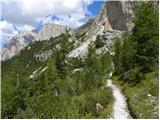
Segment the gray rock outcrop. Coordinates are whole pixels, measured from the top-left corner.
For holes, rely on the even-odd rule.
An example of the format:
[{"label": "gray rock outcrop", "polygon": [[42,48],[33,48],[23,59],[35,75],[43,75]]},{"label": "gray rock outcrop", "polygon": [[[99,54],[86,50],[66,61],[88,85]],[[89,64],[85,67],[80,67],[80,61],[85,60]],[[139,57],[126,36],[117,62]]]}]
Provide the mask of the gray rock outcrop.
[{"label": "gray rock outcrop", "polygon": [[46,24],[44,26],[39,32],[35,39],[39,41],[40,39],[40,41],[43,40],[48,40],[52,37],[56,37],[60,35],[65,32],[66,28],[66,27],[56,24],[50,23]]},{"label": "gray rock outcrop", "polygon": [[[82,39],[84,39],[84,42],[77,44],[78,46],[74,50],[70,52],[69,57],[78,57],[83,58],[86,56],[87,52],[88,45],[96,40],[97,35],[103,36],[102,37],[105,42],[105,46],[97,51],[98,54],[100,54],[103,52],[108,50],[108,45],[109,47],[111,43],[112,44],[115,39],[121,37],[123,31],[128,30],[126,29],[131,30],[133,26],[132,21],[132,20],[134,16],[132,9],[133,7],[133,2],[117,1],[106,1],[104,5],[102,7],[97,16],[92,22],[91,24],[87,24],[88,31],[86,32],[86,36]],[[77,31],[78,29],[81,33],[81,29],[82,27],[76,29]]]},{"label": "gray rock outcrop", "polygon": [[47,23],[49,24],[45,24],[43,28],[39,31],[35,30],[22,32],[12,38],[9,43],[8,43],[3,47],[5,48],[1,48],[1,55],[0,60],[5,61],[3,60],[9,59],[16,54],[21,50],[27,46],[32,42],[45,40],[49,40],[52,37],[56,37],[60,35],[66,31],[66,27],[59,25],[51,23]]},{"label": "gray rock outcrop", "polygon": [[129,29],[132,19],[134,16],[133,9],[132,11],[134,4],[134,2],[130,1],[106,1],[106,2],[103,6],[96,18],[93,24],[93,26],[102,25],[108,30],[114,30],[112,29],[122,31]]},{"label": "gray rock outcrop", "polygon": [[9,59],[14,55],[16,54],[25,47],[32,42],[35,37],[36,36],[38,31],[32,30],[34,31],[28,31],[22,32],[12,38],[8,44],[4,45],[4,48],[1,48],[1,58],[0,58],[2,61],[8,59]]}]

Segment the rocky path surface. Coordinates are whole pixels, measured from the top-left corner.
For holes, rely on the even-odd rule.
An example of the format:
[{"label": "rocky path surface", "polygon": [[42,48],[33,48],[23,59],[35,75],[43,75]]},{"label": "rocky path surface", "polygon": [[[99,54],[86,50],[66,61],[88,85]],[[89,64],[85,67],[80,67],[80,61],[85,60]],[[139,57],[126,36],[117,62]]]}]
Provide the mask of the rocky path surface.
[{"label": "rocky path surface", "polygon": [[112,74],[111,72],[110,75],[110,76],[107,80],[107,87],[111,87],[113,91],[113,96],[115,97],[115,101],[113,106],[113,110],[111,118],[116,118],[114,119],[120,118],[127,119],[131,118],[131,117],[128,110],[127,106],[126,99],[122,94],[119,88],[112,83],[112,78],[111,80]]}]

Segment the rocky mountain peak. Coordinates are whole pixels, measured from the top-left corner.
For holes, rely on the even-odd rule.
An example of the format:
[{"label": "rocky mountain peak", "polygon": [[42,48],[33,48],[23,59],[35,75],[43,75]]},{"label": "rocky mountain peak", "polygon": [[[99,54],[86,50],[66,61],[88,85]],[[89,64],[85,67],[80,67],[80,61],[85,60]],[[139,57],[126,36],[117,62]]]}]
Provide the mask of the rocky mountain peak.
[{"label": "rocky mountain peak", "polygon": [[36,35],[37,35],[37,31],[35,30],[31,30],[33,31],[27,31],[21,32],[12,38],[9,43],[5,44],[3,49],[2,47],[1,50],[1,58],[0,58],[1,60],[5,60],[10,58],[22,49],[32,42]]},{"label": "rocky mountain peak", "polygon": [[106,1],[106,2],[103,6],[96,18],[93,24],[94,25],[102,25],[106,28],[104,29],[111,30],[116,30],[123,31],[127,29],[131,29],[131,21],[134,15],[132,10],[133,4],[133,2],[129,1],[125,2],[127,1]]},{"label": "rocky mountain peak", "polygon": [[17,35],[13,37],[10,41],[10,42],[5,45],[4,44],[4,48],[1,48],[1,57],[0,59],[3,60],[10,59],[10,58],[21,50],[25,47],[32,42],[42,40],[48,40],[52,37],[56,37],[63,33],[64,31],[65,33],[66,27],[56,24],[51,23],[47,23],[47,25],[46,23],[40,31],[36,30],[28,31],[25,31],[21,32]]},{"label": "rocky mountain peak", "polygon": [[56,37],[63,33],[66,29],[66,27],[56,24],[50,23],[45,24],[44,26],[39,32],[35,39],[38,40],[47,40],[51,38],[49,37]]},{"label": "rocky mountain peak", "polygon": [[[87,49],[88,45],[96,40],[98,34],[99,35],[100,35],[105,43],[105,46],[101,49],[97,50],[98,53],[100,53],[103,51],[107,51],[108,49],[108,45],[109,47],[111,43],[112,44],[115,38],[121,37],[123,31],[128,30],[130,31],[132,29],[133,25],[132,20],[134,16],[134,14],[132,10],[134,2],[128,1],[106,1],[104,5],[103,5],[96,18],[91,21],[93,22],[88,22],[91,24],[86,23],[86,24],[76,29],[76,33],[85,33],[86,36],[85,37],[83,36],[84,43],[80,43],[80,44],[77,48],[70,52],[69,57],[78,57],[76,56],[83,58],[87,53]],[[86,30],[88,31],[84,31],[84,27]]]}]

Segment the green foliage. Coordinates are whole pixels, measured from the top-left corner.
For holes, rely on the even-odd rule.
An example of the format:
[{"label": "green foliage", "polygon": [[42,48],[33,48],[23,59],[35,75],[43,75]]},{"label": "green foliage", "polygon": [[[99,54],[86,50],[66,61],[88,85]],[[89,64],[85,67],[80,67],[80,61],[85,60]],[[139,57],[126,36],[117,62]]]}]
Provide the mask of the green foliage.
[{"label": "green foliage", "polygon": [[159,36],[158,29],[158,15],[155,10],[153,5],[152,2],[142,2],[142,4],[140,4],[136,7],[135,12],[135,16],[134,23],[135,25],[133,29],[132,33],[125,33],[121,39],[116,40],[115,44],[114,45],[114,50],[115,54],[113,58],[113,60],[115,68],[115,74],[120,75],[121,75],[123,79],[123,74],[127,72],[129,73],[129,77],[128,82],[135,84],[139,82],[143,78],[143,74],[153,71],[153,70],[158,68],[158,40]]},{"label": "green foliage", "polygon": [[98,34],[94,43],[96,48],[100,48],[104,46],[104,42],[102,40],[101,36],[99,35]]},{"label": "green foliage", "polygon": [[68,58],[68,62],[67,60],[68,64],[68,68],[71,70],[75,70],[73,69],[84,67],[85,66],[85,62],[81,59],[83,58],[76,57],[72,57],[74,58]]},{"label": "green foliage", "polygon": [[115,42],[114,47],[115,56],[114,54],[113,60],[115,68],[115,72],[118,74],[122,74],[123,72],[127,71],[132,68],[134,67],[135,59],[136,48],[136,44],[133,40],[130,34],[129,36],[129,33],[125,33],[120,40],[118,38]]},{"label": "green foliage", "polygon": [[141,72],[139,67],[135,67],[134,69],[130,69],[129,74],[129,82],[133,84],[133,85],[138,83],[139,81],[140,83],[140,79],[141,81],[144,77],[143,73]]},{"label": "green foliage", "polygon": [[60,50],[58,50],[57,49],[56,54],[55,58],[56,56],[56,60],[55,62],[57,63],[55,63],[59,74],[62,79],[64,79],[64,78],[67,74],[68,70],[67,72],[68,67],[67,69],[66,59],[67,53],[69,53],[72,47],[72,45],[69,41],[69,35],[67,32],[66,34],[62,34],[60,40]]},{"label": "green foliage", "polygon": [[159,45],[158,47],[159,39],[159,17],[152,3],[153,2],[146,2],[148,3],[143,3],[139,6],[137,8],[135,12],[135,17],[136,15],[134,22],[135,26],[133,30],[133,37],[137,44],[137,48],[136,55],[137,59],[136,60],[136,64],[140,65],[143,69],[143,71],[151,71],[154,66],[158,65],[158,61]]},{"label": "green foliage", "polygon": [[[1,90],[2,94],[2,99],[1,97],[2,101],[1,106],[2,107],[2,111],[1,116],[2,114],[2,118],[12,118],[16,113],[15,109],[16,107],[17,109],[16,104],[17,101],[15,97],[16,95],[16,91],[15,87],[11,85],[6,83],[7,84],[3,84],[6,85],[2,87],[2,92]],[[7,88],[7,92],[6,90]]]},{"label": "green foliage", "polygon": [[[21,51],[19,55],[15,56],[11,59],[4,62],[2,62],[2,118],[37,118],[42,119],[46,118],[50,119],[55,118],[102,118],[107,116],[111,114],[111,107],[113,99],[112,92],[110,88],[104,88],[104,77],[111,68],[110,66],[111,62],[111,57],[109,53],[98,56],[97,57],[95,49],[91,45],[88,50],[88,56],[84,61],[80,58],[67,58],[68,53],[72,50],[72,43],[68,42],[69,34],[65,33],[67,34],[63,34],[57,38],[52,38],[48,41],[43,41],[34,43],[30,45],[30,49],[25,48],[25,49]],[[54,48],[59,44],[61,49],[56,49],[48,60],[43,62],[38,60],[34,57],[37,54]],[[98,102],[104,107],[101,111],[97,113],[96,108],[96,103]],[[31,75],[35,77],[30,78]]]},{"label": "green foliage", "polygon": [[86,33],[87,32],[84,32],[80,33],[76,33],[75,35],[76,39],[81,39],[79,38],[83,39],[85,37]]},{"label": "green foliage", "polygon": [[84,85],[85,85],[84,89],[89,90],[94,89],[92,88],[96,88],[102,85],[102,77],[109,71],[107,70],[111,70],[111,59],[109,54],[107,53],[101,56],[96,57],[96,50],[91,44],[88,49],[88,52],[86,60],[85,78],[88,78],[83,82],[85,82]]},{"label": "green foliage", "polygon": [[120,74],[122,70],[121,71],[122,67],[120,59],[120,53],[122,49],[121,48],[121,42],[118,40],[116,40],[114,44],[114,48],[115,56],[114,54],[113,60],[115,68],[115,73]]},{"label": "green foliage", "polygon": [[57,80],[60,80],[60,78],[59,78],[55,63],[55,58],[52,58],[52,57],[48,60],[47,64],[47,68],[44,75],[44,81],[43,79],[44,88],[46,93],[49,92],[53,91],[52,90],[57,92],[58,90],[58,85],[56,83]]}]

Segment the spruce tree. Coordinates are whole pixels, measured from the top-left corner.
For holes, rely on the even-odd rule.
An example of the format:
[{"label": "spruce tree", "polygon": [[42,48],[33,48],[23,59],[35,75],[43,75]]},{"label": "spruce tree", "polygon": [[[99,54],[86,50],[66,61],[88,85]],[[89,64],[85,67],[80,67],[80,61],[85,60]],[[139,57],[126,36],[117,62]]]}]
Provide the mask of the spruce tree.
[{"label": "spruce tree", "polygon": [[158,53],[159,45],[158,47],[159,37],[159,20],[157,11],[156,11],[154,6],[153,6],[152,2],[144,2],[136,8],[135,14],[135,18],[134,22],[135,26],[133,30],[133,37],[134,39],[137,43],[136,61],[138,66],[141,66],[143,71],[150,71],[154,66],[158,65]]}]

